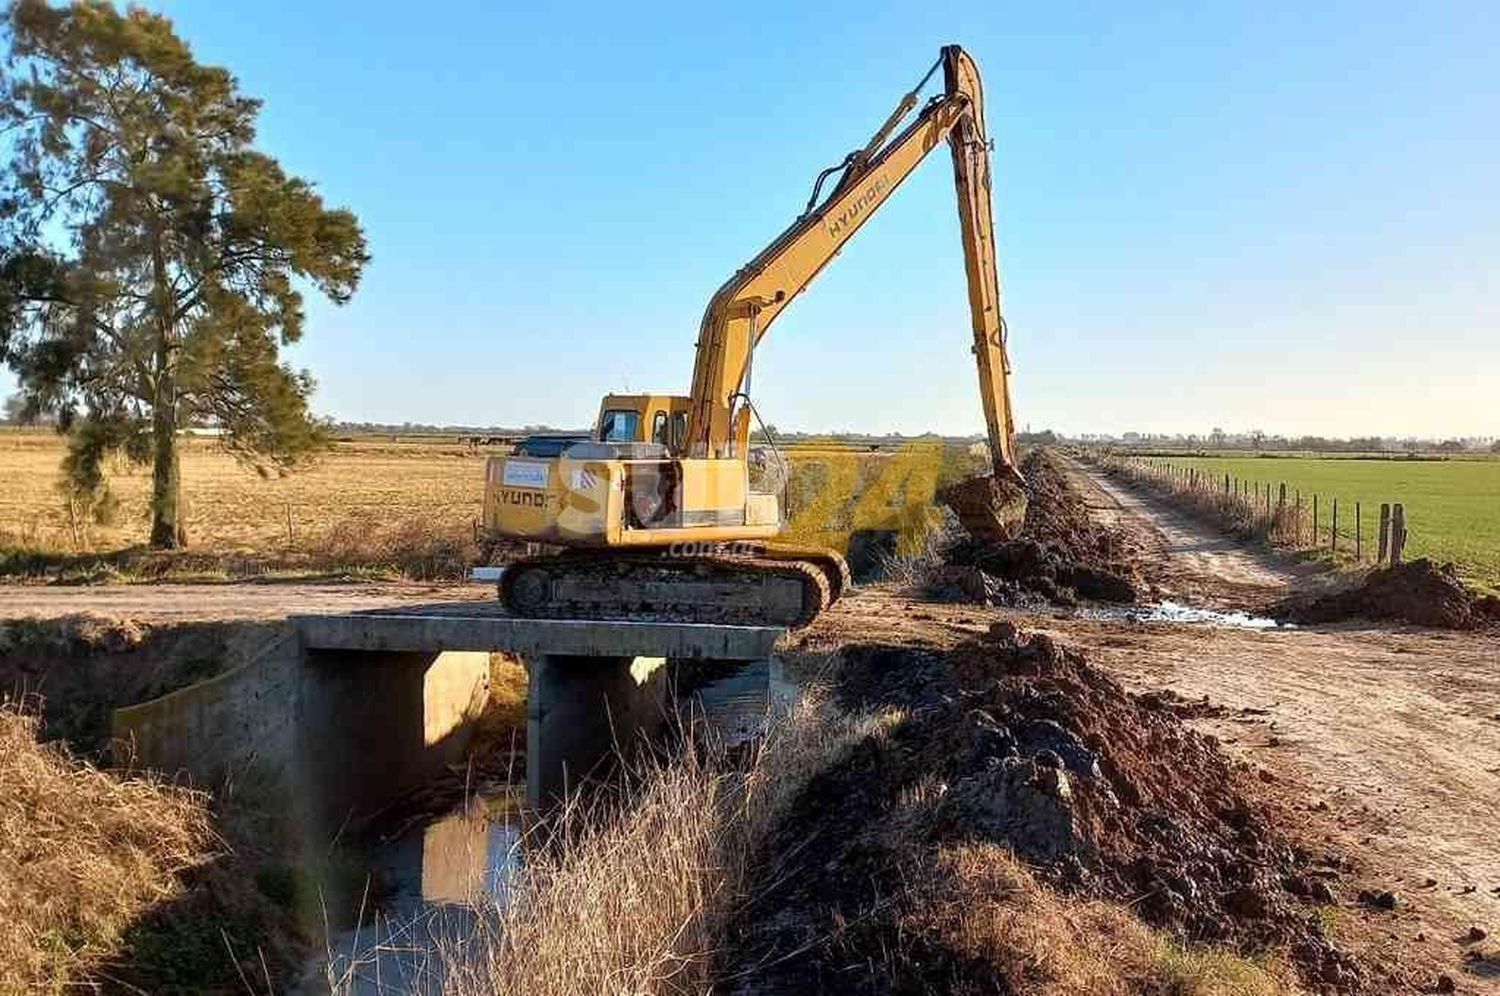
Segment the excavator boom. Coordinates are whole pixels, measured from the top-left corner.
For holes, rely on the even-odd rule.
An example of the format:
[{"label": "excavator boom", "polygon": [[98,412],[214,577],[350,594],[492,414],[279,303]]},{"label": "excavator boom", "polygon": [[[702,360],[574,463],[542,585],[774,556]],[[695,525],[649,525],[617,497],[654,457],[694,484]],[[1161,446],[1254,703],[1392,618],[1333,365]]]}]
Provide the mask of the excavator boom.
[{"label": "excavator boom", "polygon": [[[946,46],[935,64],[864,147],[849,155],[841,165],[820,175],[807,211],[718,290],[709,303],[701,324],[692,384],[688,435],[693,456],[726,457],[742,451],[747,425],[734,412],[751,369],[755,347],[781,313],[938,145],[946,140],[952,154],[976,359],[991,458],[996,475],[1016,478],[1013,425],[1007,378],[1009,373],[993,225],[988,141],[984,128],[982,87],[976,64],[959,46]],[[921,89],[941,66],[945,86],[895,138],[889,136],[917,106]],[[831,192],[819,203],[818,191],[831,172],[843,173]]]}]

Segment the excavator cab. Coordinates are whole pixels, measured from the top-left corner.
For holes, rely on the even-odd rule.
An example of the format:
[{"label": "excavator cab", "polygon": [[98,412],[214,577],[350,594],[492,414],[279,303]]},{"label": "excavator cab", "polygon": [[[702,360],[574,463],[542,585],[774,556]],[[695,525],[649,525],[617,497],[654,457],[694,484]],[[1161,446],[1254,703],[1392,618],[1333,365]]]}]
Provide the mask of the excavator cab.
[{"label": "excavator cab", "polygon": [[690,397],[648,394],[612,394],[604,396],[591,438],[568,447],[557,458],[537,459],[518,452],[488,459],[484,505],[485,527],[494,534],[537,542],[584,547],[664,547],[676,543],[714,544],[735,541],[772,539],[784,525],[778,495],[752,492],[745,458],[687,458]]},{"label": "excavator cab", "polygon": [[679,455],[685,450],[690,399],[683,396],[641,395],[620,395],[610,394],[602,400],[593,438],[598,443],[633,443],[654,444],[665,448],[670,455]]}]

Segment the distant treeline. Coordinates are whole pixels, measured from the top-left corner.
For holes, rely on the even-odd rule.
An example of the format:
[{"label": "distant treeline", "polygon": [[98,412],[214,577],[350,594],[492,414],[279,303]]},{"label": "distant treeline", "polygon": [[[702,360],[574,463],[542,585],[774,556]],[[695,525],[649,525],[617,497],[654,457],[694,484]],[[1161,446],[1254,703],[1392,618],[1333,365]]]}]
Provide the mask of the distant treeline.
[{"label": "distant treeline", "polygon": [[522,436],[530,434],[570,431],[586,432],[588,429],[566,430],[549,425],[500,426],[446,425],[407,422],[399,423],[384,423],[329,421],[324,424],[335,435],[415,435],[426,436],[441,435],[464,436]]},{"label": "distant treeline", "polygon": [[1119,448],[1142,454],[1153,452],[1173,454],[1233,451],[1251,454],[1318,453],[1371,455],[1397,458],[1422,454],[1448,456],[1469,453],[1500,453],[1500,439],[1489,441],[1452,439],[1440,440],[1399,439],[1375,437],[1360,437],[1341,439],[1313,436],[1290,437],[1274,436],[1216,438],[1195,436],[1179,437],[1154,436],[1138,439],[1086,439],[1090,445]]}]

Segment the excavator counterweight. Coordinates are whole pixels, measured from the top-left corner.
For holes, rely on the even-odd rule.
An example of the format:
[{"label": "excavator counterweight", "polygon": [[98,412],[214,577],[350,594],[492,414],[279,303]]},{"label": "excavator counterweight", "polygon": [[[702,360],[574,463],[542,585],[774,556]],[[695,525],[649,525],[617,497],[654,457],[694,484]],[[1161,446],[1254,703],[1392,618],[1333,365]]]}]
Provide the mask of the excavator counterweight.
[{"label": "excavator counterweight", "polygon": [[[558,617],[661,618],[800,626],[811,620],[848,586],[848,569],[838,552],[772,544],[785,522],[779,496],[751,489],[748,465],[753,404],[749,395],[756,347],[776,319],[936,147],[946,142],[952,154],[975,354],[993,472],[947,493],[967,530],[984,540],[1014,536],[1026,508],[1015,459],[1004,323],[994,240],[989,155],[979,69],[961,47],[951,45],[866,144],[820,175],[805,212],[712,295],[700,326],[689,395],[609,395],[601,405],[593,438],[547,460],[519,455],[493,457],[487,462],[484,519],[490,533],[563,548],[509,565],[501,580],[501,598],[517,614]],[[944,89],[918,110],[921,90],[941,67]]]}]

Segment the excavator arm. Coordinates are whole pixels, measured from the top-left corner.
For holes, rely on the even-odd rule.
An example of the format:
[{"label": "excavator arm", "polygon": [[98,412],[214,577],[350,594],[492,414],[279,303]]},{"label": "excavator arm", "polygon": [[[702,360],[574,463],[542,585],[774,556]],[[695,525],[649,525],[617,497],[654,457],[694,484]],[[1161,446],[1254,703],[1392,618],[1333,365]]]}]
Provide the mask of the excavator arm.
[{"label": "excavator arm", "polygon": [[[1005,339],[992,217],[988,143],[984,127],[982,87],[976,64],[959,46],[946,46],[937,64],[902,101],[865,147],[850,154],[840,166],[820,174],[806,212],[714,294],[701,322],[691,394],[688,434],[690,456],[725,458],[745,443],[748,413],[736,403],[747,393],[755,347],[781,313],[938,145],[946,140],[952,153],[976,358],[990,451],[996,476],[1017,480]],[[940,66],[944,72],[944,91],[932,99],[902,131],[890,137],[918,105],[920,91]],[[822,185],[834,172],[842,175],[831,191],[819,201]]]},{"label": "excavator arm", "polygon": [[[934,149],[946,141],[952,151],[976,356],[994,474],[958,483],[941,494],[971,534],[983,540],[1009,538],[1019,526],[1025,507],[1014,457],[1004,333],[991,212],[989,163],[979,76],[973,61],[958,47],[946,47],[934,68],[899,104],[866,145],[820,176],[803,215],[713,295],[700,327],[691,396],[606,396],[594,440],[572,446],[553,459],[498,454],[486,464],[485,517],[496,535],[564,546],[564,552],[539,554],[507,565],[500,584],[506,608],[524,616],[665,619],[722,624],[805,626],[849,585],[848,567],[837,551],[763,542],[783,533],[783,511],[775,495],[751,491],[746,465],[754,348],[779,315]],[[921,90],[941,66],[945,89],[918,111]],[[754,549],[720,549],[747,540]]]}]

